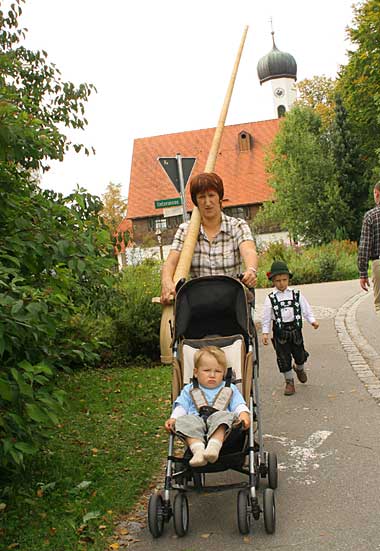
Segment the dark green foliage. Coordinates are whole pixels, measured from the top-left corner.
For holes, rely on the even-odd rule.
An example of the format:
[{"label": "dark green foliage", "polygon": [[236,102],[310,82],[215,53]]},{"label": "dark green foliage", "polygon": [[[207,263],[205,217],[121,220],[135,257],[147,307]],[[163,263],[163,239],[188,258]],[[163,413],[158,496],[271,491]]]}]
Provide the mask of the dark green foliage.
[{"label": "dark green foliage", "polygon": [[325,131],[322,127],[320,116],[309,107],[295,106],[281,122],[280,129],[274,140],[267,162],[267,170],[270,176],[270,183],[275,191],[276,203],[264,203],[264,218],[273,218],[281,221],[282,228],[288,230],[295,241],[302,240],[309,244],[326,243],[335,238],[337,227],[343,227],[347,212],[347,206],[344,202],[336,175],[334,160]]},{"label": "dark green foliage", "polygon": [[352,25],[346,30],[353,47],[348,53],[348,63],[341,68],[338,83],[338,90],[342,96],[344,104],[348,111],[349,119],[361,145],[365,155],[367,177],[372,176],[372,170],[379,164],[380,104],[380,74],[379,70],[380,62],[380,12],[378,0],[367,0],[358,3],[353,7],[354,17]]},{"label": "dark green foliage", "polygon": [[159,262],[146,259],[140,266],[128,266],[123,270],[121,278],[117,286],[117,294],[112,309],[112,320],[111,347],[116,357],[128,362],[139,360],[150,363],[159,359],[160,347],[159,343],[160,323],[162,309],[159,304],[152,303],[152,298],[160,295],[160,270],[161,266]]},{"label": "dark green foliage", "polygon": [[266,274],[270,269],[271,264],[275,260],[282,260],[286,262],[293,275],[291,283],[295,285],[331,281],[353,279],[358,277],[357,266],[357,243],[348,241],[332,241],[331,243],[317,247],[289,246],[282,243],[272,243],[259,257],[258,287],[271,287],[272,283],[268,279]]},{"label": "dark green foliage", "polygon": [[70,144],[57,125],[82,129],[86,124],[83,107],[92,87],[62,82],[58,70],[47,62],[47,53],[27,51],[20,43],[25,32],[18,29],[21,0],[16,0],[6,12],[0,11],[0,288],[0,468],[9,469],[24,462],[24,456],[35,453],[48,425],[57,423],[64,395],[55,388],[56,370],[95,363],[100,343],[97,339],[76,331],[75,318],[79,312],[98,312],[102,303],[107,304],[107,292],[113,282],[112,268],[115,264],[107,230],[99,221],[98,213],[101,207],[100,200],[80,190],[67,197],[39,189],[33,169],[45,169],[49,159],[61,159]]},{"label": "dark green foliage", "polygon": [[21,464],[23,455],[35,449],[35,440],[44,425],[57,421],[57,411],[63,397],[55,391],[52,382],[56,368],[62,369],[94,364],[98,357],[99,339],[79,332],[75,326],[77,312],[99,309],[99,303],[105,301],[113,278],[111,269],[114,264],[108,231],[99,224],[97,214],[100,206],[98,200],[84,193],[77,192],[64,199],[50,192],[43,192],[33,185],[25,182],[16,189],[0,181],[2,201],[0,232],[0,407],[2,414],[0,425],[2,444],[0,451],[0,463],[7,464],[10,460]]},{"label": "dark green foliage", "polygon": [[338,95],[335,99],[336,104],[335,109],[335,117],[331,129],[330,136],[332,152],[335,160],[337,182],[341,190],[342,196],[348,208],[346,218],[344,221],[344,228],[341,229],[349,239],[357,241],[360,237],[361,224],[364,213],[367,207],[368,189],[368,181],[366,175],[366,167],[364,161],[364,157],[360,151],[357,139],[353,133],[348,119],[347,112],[343,105],[341,97]]},{"label": "dark green foliage", "polygon": [[60,72],[54,64],[48,62],[46,51],[30,51],[22,45],[26,29],[19,29],[18,19],[21,14],[22,0],[16,0],[9,6],[9,10],[0,10],[0,162],[9,161],[28,169],[48,168],[48,164],[43,160],[54,159],[62,160],[66,151],[72,146],[77,151],[84,150],[87,155],[89,150],[81,144],[72,144],[64,134],[59,130],[58,125],[62,125],[76,129],[84,129],[87,124],[84,114],[84,106],[94,87],[84,83],[77,86],[70,82],[63,82]]}]

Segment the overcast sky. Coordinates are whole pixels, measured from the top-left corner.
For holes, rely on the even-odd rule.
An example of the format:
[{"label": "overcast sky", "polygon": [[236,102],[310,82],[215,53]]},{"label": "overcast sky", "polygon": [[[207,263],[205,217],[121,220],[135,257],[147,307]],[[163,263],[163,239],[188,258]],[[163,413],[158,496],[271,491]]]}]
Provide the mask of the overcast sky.
[{"label": "overcast sky", "polygon": [[[345,30],[352,20],[352,0],[267,0],[263,1],[241,0],[114,0],[25,0],[21,22],[28,29],[27,46],[33,49],[46,49],[50,58],[60,69],[64,79],[75,83],[88,82],[94,83],[99,93],[89,98],[86,115],[90,125],[75,138],[96,149],[96,156],[68,155],[63,163],[55,163],[42,180],[43,186],[68,194],[79,184],[93,194],[103,195],[109,182],[122,184],[123,195],[127,198],[134,138],[139,138],[216,126],[245,25],[249,28],[226,123],[235,124],[275,118],[272,99],[258,81],[256,68],[258,60],[272,49],[270,17],[272,18],[276,44],[280,50],[291,53],[298,63],[298,81],[318,75],[335,77],[340,65],[345,63],[348,44]],[[0,0],[3,8],[11,2]]]}]

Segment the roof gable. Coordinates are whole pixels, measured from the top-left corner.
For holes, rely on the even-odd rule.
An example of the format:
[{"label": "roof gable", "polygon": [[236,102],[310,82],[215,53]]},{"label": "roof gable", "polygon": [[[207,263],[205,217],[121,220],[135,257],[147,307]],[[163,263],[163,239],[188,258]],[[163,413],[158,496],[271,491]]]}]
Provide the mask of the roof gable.
[{"label": "roof gable", "polygon": [[[175,157],[178,152],[184,157],[195,157],[196,161],[191,175],[198,174],[204,170],[214,134],[216,128],[212,128],[137,139],[134,144],[128,202],[128,219],[162,215],[162,209],[155,209],[155,201],[180,196],[157,160],[158,157]],[[272,198],[272,189],[268,186],[264,163],[266,149],[273,140],[278,130],[279,119],[225,126],[214,171],[222,177],[225,191],[223,204],[225,207],[239,205],[261,203]],[[253,139],[253,147],[248,151],[239,151],[239,135],[242,131],[249,133]],[[186,198],[187,210],[192,210],[193,206],[189,191],[186,186]]]}]

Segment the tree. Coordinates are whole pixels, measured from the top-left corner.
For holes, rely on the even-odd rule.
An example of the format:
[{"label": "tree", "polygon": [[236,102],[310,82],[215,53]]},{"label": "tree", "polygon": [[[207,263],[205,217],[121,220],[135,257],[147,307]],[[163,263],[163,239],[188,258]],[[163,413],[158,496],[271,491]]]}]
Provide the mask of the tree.
[{"label": "tree", "polygon": [[76,87],[72,82],[63,82],[60,72],[54,64],[49,64],[47,60],[48,54],[44,51],[33,52],[22,45],[26,30],[18,28],[18,19],[22,12],[21,5],[25,0],[16,0],[10,6],[7,14],[0,9],[0,98],[0,162],[14,162],[26,169],[48,169],[47,159],[55,159],[62,160],[66,151],[72,146],[78,153],[83,147],[87,155],[90,151],[79,143],[72,144],[59,127],[82,129],[86,127],[87,121],[84,115],[84,106],[95,86],[83,83]]},{"label": "tree", "polygon": [[327,126],[332,122],[334,115],[334,107],[335,103],[334,98],[336,82],[332,79],[324,76],[315,76],[311,79],[305,79],[297,84],[297,88],[299,95],[297,100],[297,104],[314,109],[321,118],[323,126]]},{"label": "tree", "polygon": [[367,207],[368,189],[368,184],[365,177],[365,164],[356,137],[353,133],[348,118],[347,111],[343,105],[341,97],[337,94],[335,102],[335,117],[329,134],[332,152],[335,162],[337,181],[341,190],[344,200],[347,205],[347,215],[344,225],[345,233],[348,238],[357,242],[360,236],[362,217]]},{"label": "tree", "polygon": [[295,106],[281,122],[280,129],[273,143],[266,163],[270,178],[270,185],[275,189],[275,202],[264,204],[265,215],[282,220],[282,227],[288,230],[295,240],[301,239],[305,242],[312,244],[327,242],[335,237],[338,228],[343,226],[347,210],[336,178],[334,160],[330,151],[328,141],[322,131],[321,118],[311,108]]},{"label": "tree", "polygon": [[380,107],[380,10],[378,0],[369,0],[354,6],[354,16],[352,26],[347,29],[348,36],[355,48],[348,52],[348,63],[342,67],[337,85],[337,90],[341,95],[349,117],[353,130],[356,134],[366,156],[367,176],[370,177],[374,168],[379,162]]},{"label": "tree", "polygon": [[[23,0],[14,0],[7,13],[0,10],[0,322],[0,470],[23,464],[25,455],[36,453],[47,424],[58,422],[57,413],[63,401],[62,393],[55,386],[56,371],[78,365],[90,365],[96,361],[99,338],[87,333],[80,321],[90,310],[99,311],[99,303],[107,304],[107,294],[113,282],[112,269],[115,264],[108,232],[99,220],[100,200],[79,189],[68,197],[38,188],[34,174],[37,169],[48,169],[50,159],[61,159],[71,144],[63,132],[62,127],[84,128],[87,122],[84,116],[84,105],[92,88],[85,84],[75,87],[72,83],[63,82],[56,67],[48,63],[46,52],[32,52],[21,45],[25,32],[17,28]],[[81,144],[72,144],[75,149],[81,149]]]},{"label": "tree", "polygon": [[106,193],[102,195],[103,208],[100,213],[103,218],[105,223],[110,229],[112,235],[115,233],[119,225],[126,216],[127,210],[127,201],[122,198],[121,189],[121,184],[117,184],[110,182],[107,187]]}]

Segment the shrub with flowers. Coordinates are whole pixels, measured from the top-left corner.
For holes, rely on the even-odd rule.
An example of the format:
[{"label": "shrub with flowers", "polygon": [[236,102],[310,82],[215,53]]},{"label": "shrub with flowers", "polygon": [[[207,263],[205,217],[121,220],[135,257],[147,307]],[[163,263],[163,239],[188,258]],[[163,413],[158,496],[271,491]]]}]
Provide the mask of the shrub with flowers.
[{"label": "shrub with flowers", "polygon": [[328,281],[354,279],[358,277],[357,262],[357,243],[344,240],[346,241],[334,241],[325,245],[309,247],[303,247],[299,245],[289,246],[281,242],[272,243],[263,251],[259,254],[258,287],[260,288],[271,287],[271,282],[268,278],[267,274],[270,270],[271,265],[274,260],[281,260],[287,263],[290,270],[293,274],[292,283],[297,284],[304,284]]}]

